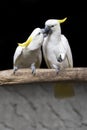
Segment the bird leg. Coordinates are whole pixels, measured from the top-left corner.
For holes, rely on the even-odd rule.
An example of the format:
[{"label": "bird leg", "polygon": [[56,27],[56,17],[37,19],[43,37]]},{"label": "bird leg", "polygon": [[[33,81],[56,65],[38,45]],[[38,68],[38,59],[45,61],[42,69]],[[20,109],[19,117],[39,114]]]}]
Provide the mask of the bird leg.
[{"label": "bird leg", "polygon": [[52,67],[54,69],[55,69],[57,75],[59,73],[60,69],[60,67],[53,64]]},{"label": "bird leg", "polygon": [[14,76],[16,72],[18,69],[17,65],[16,67],[15,65],[13,69],[13,72]]},{"label": "bird leg", "polygon": [[32,65],[31,63],[32,74],[35,75],[36,74],[36,70],[35,63],[33,63]]}]

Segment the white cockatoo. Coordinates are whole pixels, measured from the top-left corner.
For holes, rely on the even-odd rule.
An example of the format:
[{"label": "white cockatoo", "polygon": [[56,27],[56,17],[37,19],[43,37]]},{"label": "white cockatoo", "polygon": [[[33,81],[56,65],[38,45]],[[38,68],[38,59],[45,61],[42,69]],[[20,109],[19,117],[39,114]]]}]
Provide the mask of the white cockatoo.
[{"label": "white cockatoo", "polygon": [[[64,68],[73,67],[73,59],[71,49],[67,38],[62,34],[61,35],[61,30],[60,23],[66,22],[64,21],[68,18],[65,18],[61,20],[54,19],[50,19],[45,22],[45,27],[43,31],[44,31],[45,36],[44,41],[42,47],[43,52],[43,56],[45,60],[47,67],[50,68],[55,69],[58,75],[59,70],[63,70]],[[74,91],[73,86],[72,84],[66,84],[68,83],[64,84],[66,85],[59,83],[58,82],[54,88],[54,92],[57,97],[61,97],[61,98],[73,96],[74,95]]]},{"label": "white cockatoo", "polygon": [[16,70],[20,68],[31,68],[32,70],[32,74],[35,74],[36,72],[36,68],[40,68],[40,67],[42,60],[41,46],[43,42],[44,38],[43,32],[42,29],[38,28],[35,28],[32,32],[28,39],[23,43],[18,43],[18,48],[17,46],[16,50],[14,54],[13,61],[13,72],[15,75]]},{"label": "white cockatoo", "polygon": [[43,47],[43,55],[48,68],[52,68],[56,69],[57,72],[61,69],[68,67],[73,67],[73,61],[71,49],[68,41],[66,37],[62,34],[61,35],[61,30],[60,23],[62,23],[67,19],[65,18],[61,20],[54,19],[50,19],[45,22],[45,28],[44,33],[48,35],[44,38]]}]

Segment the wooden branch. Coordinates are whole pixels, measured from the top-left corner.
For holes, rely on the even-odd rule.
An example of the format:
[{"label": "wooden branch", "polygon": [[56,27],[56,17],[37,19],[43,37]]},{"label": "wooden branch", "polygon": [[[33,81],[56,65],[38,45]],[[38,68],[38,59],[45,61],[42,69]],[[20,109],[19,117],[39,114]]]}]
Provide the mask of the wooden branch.
[{"label": "wooden branch", "polygon": [[30,83],[45,82],[64,82],[62,83],[67,82],[87,82],[87,68],[68,68],[63,70],[62,70],[58,73],[60,74],[56,74],[56,73],[54,69],[37,69],[36,71],[36,75],[34,76],[32,75],[31,70],[32,69],[20,69],[17,71],[15,75],[13,75],[13,70],[6,70],[0,71],[0,85],[8,85],[23,84]]}]

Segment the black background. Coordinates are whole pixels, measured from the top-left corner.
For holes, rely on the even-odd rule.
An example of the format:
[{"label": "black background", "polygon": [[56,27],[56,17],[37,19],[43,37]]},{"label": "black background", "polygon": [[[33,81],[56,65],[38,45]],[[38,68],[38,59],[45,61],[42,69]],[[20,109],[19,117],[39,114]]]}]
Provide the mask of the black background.
[{"label": "black background", "polygon": [[[75,1],[58,1],[52,0],[54,1],[48,0],[27,0],[9,1],[3,0],[1,4],[0,5],[0,70],[9,69],[11,69],[13,66],[13,58],[14,52],[17,46],[17,43],[20,42],[24,42],[28,37],[33,30],[34,28],[38,27],[43,28],[46,20],[52,18],[57,19],[61,19],[67,17],[67,19],[65,23],[61,24],[62,33],[67,37],[70,44],[73,56],[74,66],[75,67],[87,67],[87,57],[86,59],[87,53],[87,48],[86,46],[87,42],[86,37],[87,39],[87,28],[87,21],[86,8],[86,3],[82,2],[79,1],[79,3]],[[41,68],[46,68],[46,66],[44,60],[44,58],[41,65]]]}]

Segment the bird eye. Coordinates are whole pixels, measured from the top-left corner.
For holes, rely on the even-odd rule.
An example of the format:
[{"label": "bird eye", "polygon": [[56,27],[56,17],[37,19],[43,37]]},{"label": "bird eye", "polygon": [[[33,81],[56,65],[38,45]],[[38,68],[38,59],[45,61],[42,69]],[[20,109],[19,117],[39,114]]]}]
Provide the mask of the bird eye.
[{"label": "bird eye", "polygon": [[37,34],[40,35],[42,33],[40,32]]},{"label": "bird eye", "polygon": [[53,27],[54,27],[54,25],[50,26]]}]

